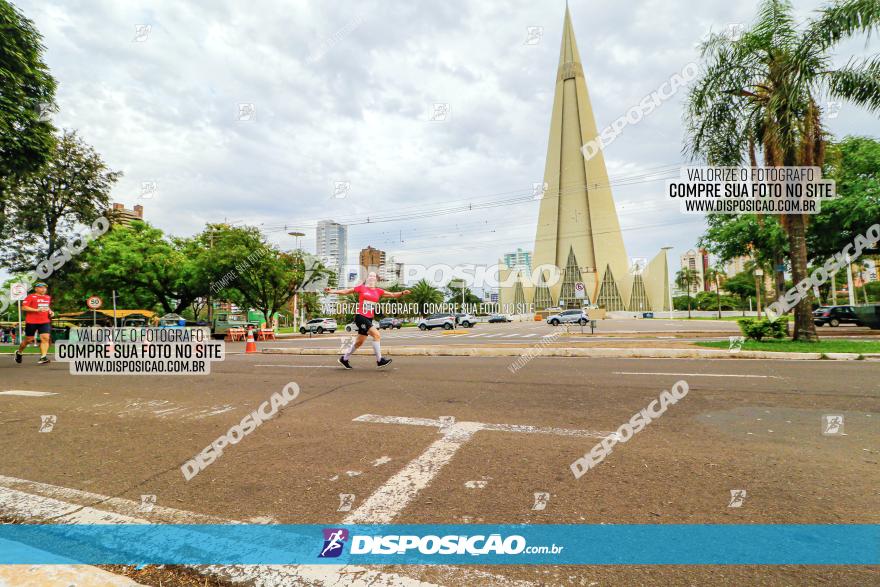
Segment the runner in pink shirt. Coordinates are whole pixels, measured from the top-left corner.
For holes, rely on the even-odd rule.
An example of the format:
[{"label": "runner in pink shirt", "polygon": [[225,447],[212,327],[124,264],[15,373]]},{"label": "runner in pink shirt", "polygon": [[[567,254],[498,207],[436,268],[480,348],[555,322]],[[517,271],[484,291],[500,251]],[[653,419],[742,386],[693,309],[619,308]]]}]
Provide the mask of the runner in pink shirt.
[{"label": "runner in pink shirt", "polygon": [[409,294],[411,290],[405,290],[401,292],[388,292],[375,286],[378,280],[376,272],[370,272],[364,283],[353,288],[334,290],[330,288],[324,289],[325,293],[340,295],[347,295],[353,293],[358,293],[358,301],[355,318],[358,334],[350,349],[343,355],[337,361],[347,369],[353,369],[348,360],[365,341],[368,335],[373,338],[372,344],[376,355],[377,367],[381,368],[391,363],[391,359],[382,358],[380,344],[381,336],[378,329],[373,324],[373,318],[375,314],[375,309],[381,297],[397,298]]}]

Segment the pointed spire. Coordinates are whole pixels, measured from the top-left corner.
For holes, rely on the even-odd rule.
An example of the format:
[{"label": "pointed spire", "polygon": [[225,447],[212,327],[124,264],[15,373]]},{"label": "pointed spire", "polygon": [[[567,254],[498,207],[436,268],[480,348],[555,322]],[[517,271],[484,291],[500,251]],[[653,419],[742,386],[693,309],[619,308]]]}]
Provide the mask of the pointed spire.
[{"label": "pointed spire", "polygon": [[559,66],[559,75],[561,80],[570,79],[579,75],[583,77],[583,71],[572,25],[570,12],[566,3],[566,9],[564,18],[563,31],[560,53]]}]

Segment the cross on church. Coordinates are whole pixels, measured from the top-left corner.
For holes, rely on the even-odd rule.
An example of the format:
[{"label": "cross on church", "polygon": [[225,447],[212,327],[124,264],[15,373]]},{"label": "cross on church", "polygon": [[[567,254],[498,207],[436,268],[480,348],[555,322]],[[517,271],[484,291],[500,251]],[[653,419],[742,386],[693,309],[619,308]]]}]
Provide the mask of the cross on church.
[{"label": "cross on church", "polygon": [[436,420],[424,418],[385,416],[367,414],[354,418],[354,422],[363,422],[438,427],[441,437],[435,441],[420,455],[411,461],[401,470],[380,487],[343,520],[342,524],[389,524],[431,481],[452,458],[458,450],[470,440],[474,434],[480,431],[495,431],[532,434],[546,434],[585,438],[605,438],[613,432],[607,432],[511,424],[498,424],[466,421],[456,422],[453,417],[443,416]]}]

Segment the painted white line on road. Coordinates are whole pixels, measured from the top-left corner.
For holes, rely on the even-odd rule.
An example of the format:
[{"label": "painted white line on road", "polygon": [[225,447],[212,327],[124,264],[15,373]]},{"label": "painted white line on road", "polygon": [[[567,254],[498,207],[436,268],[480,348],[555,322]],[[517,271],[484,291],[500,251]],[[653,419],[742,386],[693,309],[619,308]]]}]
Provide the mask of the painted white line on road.
[{"label": "painted white line on road", "polygon": [[701,377],[724,377],[747,378],[769,378],[782,379],[782,377],[765,375],[739,374],[718,374],[696,373],[672,373],[650,372],[614,372],[614,374],[629,375],[638,375],[657,376],[657,375]]},{"label": "painted white line on road", "polygon": [[0,395],[20,396],[31,397],[39,397],[57,395],[57,393],[53,392],[36,391],[22,390],[8,390],[6,391],[0,392]]},{"label": "painted white line on road", "polygon": [[[228,578],[231,582],[254,584],[263,587],[285,587],[293,585],[343,586],[356,585],[360,586],[379,585],[390,587],[436,587],[440,586],[401,575],[355,566],[297,565],[209,565],[188,567],[204,575],[208,574]],[[56,499],[0,487],[0,512],[33,523],[39,523],[49,519],[54,523],[77,524],[147,524],[152,523],[144,517],[135,517],[81,506]],[[77,490],[55,487],[56,492],[78,494]],[[19,483],[30,484],[34,482],[5,477],[0,477],[5,482],[12,480]],[[102,498],[102,506],[112,499],[108,496],[98,496]],[[197,514],[191,514],[192,520],[204,517]],[[131,505],[141,507],[139,503],[130,501]],[[120,498],[112,498],[118,502]],[[230,521],[226,523],[242,523]]]},{"label": "painted white line on road", "polygon": [[442,437],[434,442],[421,455],[410,462],[369,497],[353,512],[343,520],[343,524],[358,524],[391,523],[416,496],[452,458],[459,448],[467,442],[479,428],[453,425],[454,430],[446,432]]},{"label": "painted white line on road", "polygon": [[293,368],[333,368],[335,369],[340,367],[333,365],[300,365],[278,364],[258,364],[254,367],[270,367]]},{"label": "painted white line on road", "polygon": [[385,416],[366,414],[352,420],[362,422],[440,427],[441,438],[432,443],[423,453],[411,461],[400,471],[375,491],[354,511],[343,520],[343,524],[390,524],[423,489],[427,487],[440,470],[450,461],[458,450],[477,432],[485,430],[520,433],[530,433],[603,438],[612,433],[510,424],[497,424],[465,421],[457,422],[449,416],[437,419]]}]

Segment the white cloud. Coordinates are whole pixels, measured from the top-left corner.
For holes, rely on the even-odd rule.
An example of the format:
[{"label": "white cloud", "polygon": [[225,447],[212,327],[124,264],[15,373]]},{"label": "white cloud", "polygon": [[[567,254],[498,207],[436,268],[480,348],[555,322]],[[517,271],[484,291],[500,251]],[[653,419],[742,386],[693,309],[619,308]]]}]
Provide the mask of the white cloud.
[{"label": "white cloud", "polygon": [[[563,5],[525,1],[415,3],[366,1],[265,1],[245,3],[223,0],[198,5],[167,0],[138,4],[97,0],[28,0],[17,3],[44,34],[48,61],[60,84],[58,125],[79,130],[124,177],[114,191],[114,200],[134,205],[143,181],[158,181],[160,195],[144,202],[147,219],[173,234],[192,234],[206,222],[226,219],[308,229],[304,244],[311,246],[316,219],[364,217],[403,209],[441,207],[450,201],[518,192],[525,195],[542,178],[562,24]],[[756,4],[723,1],[647,0],[634,5],[571,2],[574,27],[600,129],[696,57],[694,45],[707,29],[750,20]],[[399,223],[351,226],[349,259],[366,244],[380,247],[407,263],[490,262],[517,246],[531,249],[537,213],[536,202],[513,207]],[[628,251],[631,256],[651,256],[663,244],[690,249],[702,229],[698,218],[671,230],[645,226],[683,219],[661,200],[662,181],[615,188]],[[640,124],[628,128],[606,152],[612,176],[681,161],[681,97],[675,97]],[[840,135],[877,128],[875,118],[846,105],[830,127]],[[445,122],[429,122],[428,114],[434,102],[449,102],[452,116]],[[351,194],[345,199],[331,198],[335,181],[351,181]],[[255,104],[256,121],[237,121],[240,103]],[[543,26],[543,38],[537,45],[525,45],[527,27]],[[134,41],[137,24],[151,25],[143,42]],[[287,247],[294,243],[280,229],[270,234]],[[802,0],[796,3],[803,16],[819,4]],[[865,51],[860,41],[846,46],[842,55]]]}]

